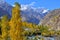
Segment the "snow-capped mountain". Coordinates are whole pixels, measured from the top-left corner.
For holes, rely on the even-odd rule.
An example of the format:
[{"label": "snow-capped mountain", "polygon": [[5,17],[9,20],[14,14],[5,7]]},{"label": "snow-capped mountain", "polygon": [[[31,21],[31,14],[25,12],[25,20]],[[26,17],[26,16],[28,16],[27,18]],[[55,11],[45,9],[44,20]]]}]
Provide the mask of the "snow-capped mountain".
[{"label": "snow-capped mountain", "polygon": [[[39,23],[41,19],[43,19],[45,15],[46,15],[49,10],[44,8],[36,8],[29,6],[24,5],[26,6],[21,6],[21,11],[22,21],[32,22],[33,23],[38,24]],[[0,17],[4,15],[8,15],[9,19],[11,16],[11,10],[13,6],[12,6],[4,1],[0,1]]]},{"label": "snow-capped mountain", "polygon": [[46,14],[47,14],[49,10],[44,8],[37,8],[26,6],[22,7],[21,8],[21,13],[23,21],[31,22],[34,23],[38,24],[39,23],[41,19],[43,19]]}]

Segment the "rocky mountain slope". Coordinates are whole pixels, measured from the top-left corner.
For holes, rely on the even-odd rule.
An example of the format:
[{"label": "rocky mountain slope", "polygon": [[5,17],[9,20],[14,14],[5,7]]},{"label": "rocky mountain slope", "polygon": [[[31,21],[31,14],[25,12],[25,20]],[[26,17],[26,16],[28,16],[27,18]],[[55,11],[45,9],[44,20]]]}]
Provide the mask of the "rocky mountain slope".
[{"label": "rocky mountain slope", "polygon": [[50,12],[45,16],[43,20],[42,19],[40,24],[51,26],[53,30],[60,30],[60,9],[56,9]]},{"label": "rocky mountain slope", "polygon": [[41,21],[40,20],[44,18],[44,17],[48,12],[48,10],[44,8],[41,8],[37,9],[39,8],[34,9],[36,8],[27,7],[27,9],[23,10],[21,10],[22,20],[24,21],[31,22],[37,24]]}]

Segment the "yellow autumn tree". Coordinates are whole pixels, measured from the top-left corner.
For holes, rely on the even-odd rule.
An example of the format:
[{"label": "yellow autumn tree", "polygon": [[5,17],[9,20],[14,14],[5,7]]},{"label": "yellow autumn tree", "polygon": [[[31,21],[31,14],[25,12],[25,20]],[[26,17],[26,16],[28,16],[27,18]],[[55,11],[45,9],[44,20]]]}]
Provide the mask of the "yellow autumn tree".
[{"label": "yellow autumn tree", "polygon": [[1,18],[0,21],[0,37],[2,35],[1,26]]},{"label": "yellow autumn tree", "polygon": [[23,39],[22,35],[21,35],[23,31],[22,26],[21,18],[20,13],[20,4],[19,4],[16,2],[14,7],[12,9],[12,17],[9,23],[10,27],[10,36],[11,40],[23,40]]},{"label": "yellow autumn tree", "polygon": [[8,20],[7,16],[3,16],[1,20],[1,24],[2,28],[1,26],[2,34],[2,36],[3,40],[7,40],[8,34],[8,29],[7,31],[8,24]]}]

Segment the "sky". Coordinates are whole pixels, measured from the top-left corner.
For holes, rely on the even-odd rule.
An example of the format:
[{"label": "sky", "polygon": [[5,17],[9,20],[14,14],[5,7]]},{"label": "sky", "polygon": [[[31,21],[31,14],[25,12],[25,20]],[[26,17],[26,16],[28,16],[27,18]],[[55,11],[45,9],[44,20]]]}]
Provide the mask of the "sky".
[{"label": "sky", "polygon": [[55,9],[60,8],[60,0],[5,0],[6,2],[12,5],[14,5],[15,2],[17,2],[22,5],[26,5],[36,7],[36,8],[39,7],[43,7],[51,10]]}]

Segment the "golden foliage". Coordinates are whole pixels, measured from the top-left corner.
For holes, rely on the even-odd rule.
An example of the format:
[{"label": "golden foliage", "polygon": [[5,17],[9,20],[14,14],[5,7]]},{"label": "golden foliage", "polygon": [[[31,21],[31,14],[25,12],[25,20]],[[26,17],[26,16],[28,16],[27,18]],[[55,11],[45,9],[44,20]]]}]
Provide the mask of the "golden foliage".
[{"label": "golden foliage", "polygon": [[1,26],[2,34],[2,38],[4,38],[4,40],[6,40],[8,36],[8,29],[7,31],[8,23],[7,16],[3,16],[1,20],[1,24],[2,28]]},{"label": "golden foliage", "polygon": [[10,36],[11,40],[23,40],[23,38],[21,34],[23,31],[22,27],[21,29],[22,26],[20,16],[20,8],[19,10],[20,6],[17,6],[20,4],[15,4],[15,6],[12,10],[12,17],[9,23],[10,27]]}]

